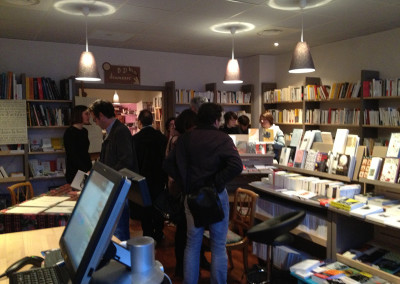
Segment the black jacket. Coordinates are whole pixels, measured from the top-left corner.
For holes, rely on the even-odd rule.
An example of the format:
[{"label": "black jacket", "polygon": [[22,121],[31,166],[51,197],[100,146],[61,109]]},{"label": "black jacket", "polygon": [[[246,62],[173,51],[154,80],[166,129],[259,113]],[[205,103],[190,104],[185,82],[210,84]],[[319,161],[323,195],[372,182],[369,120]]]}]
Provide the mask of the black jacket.
[{"label": "black jacket", "polygon": [[[164,169],[168,174],[182,185],[186,192],[190,192],[204,185],[214,184],[219,192],[225,189],[225,185],[235,177],[240,174],[243,168],[242,162],[238,152],[231,138],[225,133],[212,126],[199,126],[193,130],[179,137],[176,146],[166,159],[164,163]],[[186,150],[185,141],[188,141],[188,156]],[[185,184],[188,176],[189,183]]]}]

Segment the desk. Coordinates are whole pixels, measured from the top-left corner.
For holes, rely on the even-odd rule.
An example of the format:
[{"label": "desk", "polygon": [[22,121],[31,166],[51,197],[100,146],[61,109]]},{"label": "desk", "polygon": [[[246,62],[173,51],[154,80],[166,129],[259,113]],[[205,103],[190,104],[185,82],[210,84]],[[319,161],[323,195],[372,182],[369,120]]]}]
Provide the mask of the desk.
[{"label": "desk", "polygon": [[[65,226],[68,220],[69,220],[70,214],[48,214],[44,213],[34,214],[7,214],[6,211],[14,207],[10,207],[0,211],[0,234],[7,233],[32,230],[55,227],[61,226]],[[77,200],[78,196],[76,194],[69,185],[65,185],[53,190],[44,195],[53,196],[70,196],[70,200]]]},{"label": "desk", "polygon": [[[59,240],[64,230],[64,227],[57,227],[53,228],[43,229],[37,230],[3,234],[0,235],[0,273],[2,273],[12,264],[16,261],[26,256],[34,255],[41,256],[41,251],[53,248],[59,248]],[[1,278],[0,283],[9,283],[8,278]]]}]

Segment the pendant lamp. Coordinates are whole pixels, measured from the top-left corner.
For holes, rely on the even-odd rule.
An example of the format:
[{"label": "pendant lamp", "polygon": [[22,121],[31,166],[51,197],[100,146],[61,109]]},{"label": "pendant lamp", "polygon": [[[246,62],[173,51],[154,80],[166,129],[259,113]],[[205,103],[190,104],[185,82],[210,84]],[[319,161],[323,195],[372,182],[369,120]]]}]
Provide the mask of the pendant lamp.
[{"label": "pendant lamp", "polygon": [[115,92],[113,96],[113,103],[115,104],[119,104],[119,96],[116,90],[115,91]]},{"label": "pendant lamp", "polygon": [[239,84],[244,82],[240,79],[240,70],[238,61],[234,58],[234,35],[236,31],[236,27],[232,27],[231,26],[230,31],[232,35],[232,57],[228,62],[225,77],[223,83],[226,84]]},{"label": "pendant lamp", "polygon": [[82,52],[79,63],[78,70],[76,78],[76,80],[85,81],[99,81],[101,80],[97,67],[95,59],[93,55],[88,49],[87,25],[87,18],[89,14],[89,8],[85,6],[82,10],[82,11],[86,19],[86,51]]},{"label": "pendant lamp", "polygon": [[294,50],[290,66],[289,73],[306,73],[313,72],[316,70],[315,69],[313,61],[308,44],[304,41],[303,40],[303,9],[306,5],[306,0],[302,0],[304,1],[300,1],[301,8],[302,10],[302,21],[301,40],[302,41],[298,42]]}]

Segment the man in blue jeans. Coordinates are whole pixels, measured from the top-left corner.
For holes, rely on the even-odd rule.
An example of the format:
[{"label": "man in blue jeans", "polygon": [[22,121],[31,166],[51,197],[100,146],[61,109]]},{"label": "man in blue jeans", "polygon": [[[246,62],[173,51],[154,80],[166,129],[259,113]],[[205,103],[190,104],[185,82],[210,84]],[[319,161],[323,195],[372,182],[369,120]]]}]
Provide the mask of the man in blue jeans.
[{"label": "man in blue jeans", "polygon": [[[103,141],[99,160],[106,165],[118,171],[124,168],[126,168],[135,172],[138,172],[138,166],[135,149],[132,143],[132,136],[130,131],[127,126],[120,122],[115,116],[114,108],[111,102],[98,99],[88,107],[94,122],[102,129],[106,130],[106,136]],[[122,214],[116,228],[114,235],[122,241],[130,239],[129,224],[129,207],[128,202],[126,199]]]},{"label": "man in blue jeans", "polygon": [[[211,248],[211,283],[226,283],[228,262],[226,251],[226,237],[228,229],[229,215],[229,207],[228,194],[225,187],[226,183],[241,173],[243,167],[241,159],[231,138],[225,133],[219,130],[219,123],[222,112],[222,106],[212,103],[201,104],[198,114],[198,127],[180,137],[177,142],[175,147],[164,162],[164,169],[175,181],[181,184],[185,194],[189,193],[202,186],[211,184],[215,186],[222,204],[225,217],[219,222],[209,225]],[[200,251],[205,227],[195,227],[192,215],[185,199],[185,210],[187,221],[187,241],[184,258],[184,283],[198,283]]]}]

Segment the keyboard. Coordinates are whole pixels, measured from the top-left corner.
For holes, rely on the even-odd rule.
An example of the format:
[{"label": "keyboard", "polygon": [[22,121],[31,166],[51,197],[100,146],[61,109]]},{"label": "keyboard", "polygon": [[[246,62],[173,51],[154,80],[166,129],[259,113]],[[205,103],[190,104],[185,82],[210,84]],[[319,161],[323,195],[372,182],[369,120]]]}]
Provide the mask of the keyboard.
[{"label": "keyboard", "polygon": [[46,267],[33,269],[12,274],[10,278],[10,284],[15,284],[19,283],[28,284],[35,284],[44,283],[48,284],[57,283],[67,283],[64,279],[62,269],[56,265],[51,267]]}]

